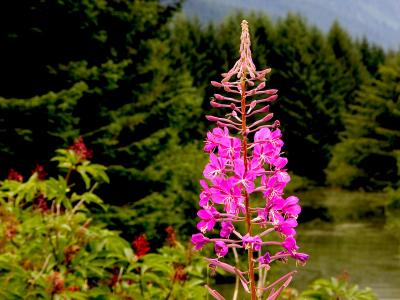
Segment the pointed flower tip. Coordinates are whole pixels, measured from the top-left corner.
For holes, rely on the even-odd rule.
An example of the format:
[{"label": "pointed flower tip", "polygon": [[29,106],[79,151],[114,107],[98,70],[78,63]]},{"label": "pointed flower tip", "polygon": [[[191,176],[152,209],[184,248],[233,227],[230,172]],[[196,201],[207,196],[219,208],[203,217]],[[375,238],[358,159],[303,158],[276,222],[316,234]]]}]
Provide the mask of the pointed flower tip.
[{"label": "pointed flower tip", "polygon": [[216,81],[211,81],[211,85],[213,85],[215,87],[221,87],[224,85]]},{"label": "pointed flower tip", "polygon": [[246,30],[247,29],[248,31],[248,21],[246,20],[242,20],[241,24],[242,30]]},{"label": "pointed flower tip", "polygon": [[206,115],[206,119],[209,121],[217,121],[220,119],[216,117],[211,115]]}]

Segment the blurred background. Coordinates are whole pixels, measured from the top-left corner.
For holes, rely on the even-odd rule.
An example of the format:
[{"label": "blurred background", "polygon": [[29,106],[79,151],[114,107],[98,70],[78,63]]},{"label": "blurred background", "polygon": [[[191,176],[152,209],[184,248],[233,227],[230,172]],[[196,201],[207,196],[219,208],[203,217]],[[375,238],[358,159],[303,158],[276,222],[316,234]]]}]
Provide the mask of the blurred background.
[{"label": "blurred background", "polygon": [[200,179],[207,157],[202,151],[204,137],[210,125],[203,116],[213,111],[209,104],[213,91],[208,82],[218,79],[237,60],[241,19],[249,20],[254,61],[259,68],[272,67],[269,87],[279,89],[279,98],[270,109],[280,121],[292,180],[287,193],[299,196],[303,205],[298,236],[303,251],[311,255],[310,261],[296,276],[294,286],[300,288],[319,277],[345,276],[362,287],[371,286],[380,299],[400,299],[400,31],[400,2],[395,0],[323,0],[246,0],[159,0],[31,0],[27,1],[0,1],[0,175],[5,178],[11,168],[28,177],[38,163],[51,174],[53,166],[47,163],[57,148],[65,148],[81,135],[93,153],[93,161],[107,166],[112,184],[99,187],[100,196],[111,206],[107,212],[99,211],[95,216],[130,239],[139,233],[145,233],[155,248],[165,240],[165,228],[171,224],[183,240],[194,231]]}]

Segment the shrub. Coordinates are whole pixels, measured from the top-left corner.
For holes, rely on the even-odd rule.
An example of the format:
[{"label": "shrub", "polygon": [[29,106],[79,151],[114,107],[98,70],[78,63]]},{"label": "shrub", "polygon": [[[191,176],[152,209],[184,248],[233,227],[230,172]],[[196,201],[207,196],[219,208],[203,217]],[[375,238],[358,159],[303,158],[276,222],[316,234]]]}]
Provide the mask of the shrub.
[{"label": "shrub", "polygon": [[200,286],[203,269],[198,258],[176,241],[173,229],[169,229],[169,245],[162,248],[157,253],[147,254],[150,248],[145,236],[139,235],[132,244],[120,237],[118,232],[109,230],[102,224],[94,222],[89,209],[94,206],[100,206],[106,209],[101,199],[94,193],[99,182],[108,182],[105,166],[90,163],[89,159],[91,155],[82,140],[78,140],[70,149],[59,149],[53,161],[58,162],[58,168],[67,175],[46,178],[42,167],[37,168],[30,178],[24,181],[23,177],[14,170],[10,171],[9,178],[0,183],[0,299],[175,299],[203,299],[204,291]]}]

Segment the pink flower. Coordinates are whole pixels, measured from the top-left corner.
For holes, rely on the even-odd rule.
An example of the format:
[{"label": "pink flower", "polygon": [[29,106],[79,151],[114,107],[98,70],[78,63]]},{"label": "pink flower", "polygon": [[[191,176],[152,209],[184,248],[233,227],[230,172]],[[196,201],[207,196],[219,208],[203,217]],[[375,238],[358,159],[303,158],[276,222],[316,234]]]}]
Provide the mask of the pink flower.
[{"label": "pink flower", "polygon": [[271,162],[276,152],[276,150],[273,146],[272,144],[255,144],[253,152],[253,159],[256,159],[260,164],[264,164],[266,163],[271,164]]},{"label": "pink flower", "polygon": [[229,133],[227,128],[222,129],[218,127],[212,130],[212,132],[208,132],[207,134],[207,138],[205,142],[204,151],[207,152],[211,152],[219,145],[220,139],[226,136],[229,136]]},{"label": "pink flower", "polygon": [[254,142],[258,142],[260,143],[265,142],[271,140],[271,130],[268,128],[262,128],[255,133],[254,138]]},{"label": "pink flower", "polygon": [[290,218],[285,220],[279,213],[271,209],[270,213],[271,219],[273,224],[276,231],[281,233],[287,236],[293,236],[297,233],[294,229],[298,224],[296,219]]},{"label": "pink flower", "polygon": [[240,139],[231,137],[224,137],[220,139],[219,151],[218,152],[221,157],[232,160],[237,159],[240,157],[241,146],[241,142]]},{"label": "pink flower", "polygon": [[283,169],[286,165],[288,162],[287,158],[281,157],[277,157],[272,160],[272,163],[276,169]]},{"label": "pink flower", "polygon": [[281,130],[277,129],[273,131],[272,131],[268,128],[263,128],[261,129],[255,133],[254,140],[256,142],[263,143],[268,142],[272,142],[276,144],[277,146],[281,147],[283,146],[283,142],[280,139],[282,136]]},{"label": "pink flower", "polygon": [[290,182],[291,179],[288,173],[284,171],[280,170],[279,170],[275,172],[274,176],[276,179],[278,183],[282,183],[286,185],[286,184]]},{"label": "pink flower", "polygon": [[282,244],[282,245],[285,249],[291,253],[294,251],[298,250],[299,248],[296,243],[296,241],[293,236],[288,236]]},{"label": "pink flower", "polygon": [[203,188],[203,190],[200,194],[200,199],[199,204],[201,207],[208,206],[209,202],[209,201],[211,198],[211,191],[206,181],[204,180],[200,180],[200,184]]},{"label": "pink flower", "polygon": [[267,163],[268,159],[268,157],[265,150],[264,149],[263,145],[257,144],[254,146],[253,155],[253,159],[256,159],[260,164],[264,164]]},{"label": "pink flower", "polygon": [[224,257],[228,252],[228,248],[226,244],[224,242],[220,241],[216,241],[215,243],[215,247],[214,248],[216,253],[218,257]]},{"label": "pink flower", "polygon": [[197,227],[200,231],[204,233],[213,229],[216,223],[216,218],[218,218],[219,214],[217,210],[213,207],[209,207],[211,208],[206,208],[199,211],[198,211],[197,215],[202,219],[197,225]]},{"label": "pink flower", "polygon": [[304,263],[309,259],[309,255],[302,253],[297,253],[297,251],[299,248],[296,243],[296,240],[291,236],[290,236],[285,239],[285,240],[282,244],[282,245],[294,259],[298,260],[300,263]]},{"label": "pink flower", "polygon": [[290,180],[290,176],[286,172],[279,170],[274,173],[275,174],[269,177],[263,176],[261,180],[261,184],[266,187],[265,188],[264,196],[267,198],[270,198],[276,195],[282,195],[283,191],[287,184]]},{"label": "pink flower", "polygon": [[207,164],[204,170],[203,174],[205,178],[212,180],[216,179],[218,177],[223,177],[225,173],[226,159],[218,157],[213,153],[210,153],[210,163]]},{"label": "pink flower", "polygon": [[251,172],[257,177],[262,176],[266,172],[262,165],[257,159],[253,158],[250,162],[249,167],[248,165],[249,171],[250,172]]},{"label": "pink flower", "polygon": [[261,145],[265,147],[264,149],[265,153],[269,155],[270,156],[275,156],[279,155],[279,153],[284,144],[282,140],[280,139],[281,137],[281,131],[278,129],[274,131],[272,131],[268,128],[263,128],[261,129],[255,133],[254,140],[255,143]]},{"label": "pink flower", "polygon": [[285,199],[278,195],[274,195],[268,203],[268,207],[269,209],[278,210],[282,212],[285,216],[296,218],[299,214],[301,212],[301,208],[298,204],[299,200],[296,196],[291,196]]},{"label": "pink flower", "polygon": [[229,238],[230,234],[233,232],[234,228],[232,222],[224,221],[225,222],[221,222],[221,227],[220,236],[224,238]]},{"label": "pink flower", "polygon": [[261,245],[262,241],[260,237],[258,236],[251,236],[248,234],[246,234],[246,235],[242,237],[243,247],[246,249],[252,248],[253,250],[257,251],[261,249]]},{"label": "pink flower", "polygon": [[309,255],[304,253],[293,253],[292,257],[301,263],[304,264],[308,261],[309,257]]},{"label": "pink flower", "polygon": [[265,207],[264,209],[259,209],[257,212],[257,219],[261,221],[262,222],[266,222],[268,219],[268,211]]},{"label": "pink flower", "polygon": [[298,204],[299,200],[298,198],[294,196],[287,197],[281,209],[284,214],[291,217],[296,217],[300,214],[301,210],[300,204],[299,206]]},{"label": "pink flower", "polygon": [[279,195],[273,195],[269,201],[268,200],[267,207],[269,209],[271,209],[276,211],[281,210],[284,204],[284,199]]},{"label": "pink flower", "polygon": [[202,233],[192,234],[192,242],[195,246],[196,251],[197,250],[200,250],[205,244],[209,242],[209,239],[205,237]]},{"label": "pink flower", "polygon": [[259,257],[259,262],[262,264],[266,264],[266,265],[270,263],[271,259],[270,254],[271,253],[267,252],[265,254]]},{"label": "pink flower", "polygon": [[256,173],[255,172],[251,170],[245,171],[245,168],[243,160],[239,159],[238,159],[234,161],[234,169],[236,184],[239,184],[243,186],[249,194],[253,192],[255,186],[253,181],[254,181],[256,177]]},{"label": "pink flower", "polygon": [[217,204],[224,204],[224,208],[227,213],[237,214],[238,208],[243,205],[243,199],[240,188],[235,185],[235,181],[232,177],[227,179],[222,179],[215,181],[216,186],[211,189],[212,193],[212,201]]}]

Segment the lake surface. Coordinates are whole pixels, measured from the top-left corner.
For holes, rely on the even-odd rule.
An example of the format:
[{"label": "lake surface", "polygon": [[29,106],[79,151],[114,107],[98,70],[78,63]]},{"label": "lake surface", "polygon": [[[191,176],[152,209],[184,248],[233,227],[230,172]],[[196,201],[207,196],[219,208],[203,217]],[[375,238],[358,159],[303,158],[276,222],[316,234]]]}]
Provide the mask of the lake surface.
[{"label": "lake surface", "polygon": [[[349,224],[314,226],[310,226],[306,229],[301,229],[301,223],[297,239],[302,251],[310,254],[310,259],[306,266],[297,268],[299,272],[295,275],[291,285],[301,291],[316,278],[328,278],[338,276],[345,272],[349,273],[351,283],[357,284],[361,287],[371,287],[380,300],[400,300],[400,233],[395,234],[386,229],[380,224]],[[232,298],[233,285],[223,285],[217,288],[228,299]],[[287,271],[295,268],[294,264],[282,266]],[[244,299],[243,295],[238,299]]]}]

